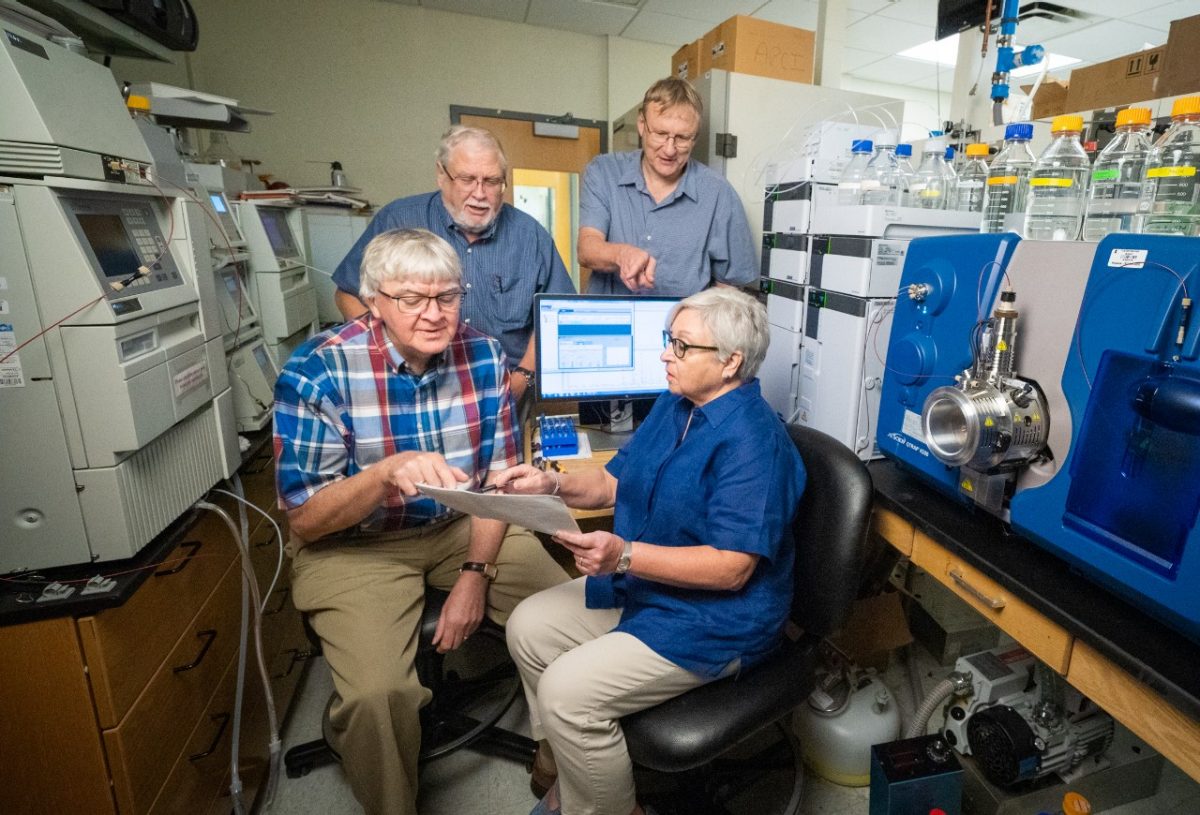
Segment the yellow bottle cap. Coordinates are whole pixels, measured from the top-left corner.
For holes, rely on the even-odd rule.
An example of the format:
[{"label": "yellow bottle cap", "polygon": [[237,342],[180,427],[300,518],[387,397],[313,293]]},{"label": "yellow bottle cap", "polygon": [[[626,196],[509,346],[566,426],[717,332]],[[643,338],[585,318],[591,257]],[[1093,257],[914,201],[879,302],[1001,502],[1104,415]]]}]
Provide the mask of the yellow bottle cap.
[{"label": "yellow bottle cap", "polygon": [[1151,121],[1151,111],[1147,108],[1127,108],[1118,112],[1116,120],[1116,126],[1119,127],[1130,125],[1148,125]]},{"label": "yellow bottle cap", "polygon": [[966,155],[970,157],[980,156],[985,157],[988,155],[989,151],[988,145],[983,143],[978,143],[976,144],[971,144],[966,146]]},{"label": "yellow bottle cap", "polygon": [[1078,793],[1072,792],[1067,792],[1063,799],[1063,809],[1064,815],[1088,815],[1092,812],[1092,808],[1088,800]]},{"label": "yellow bottle cap", "polygon": [[1200,113],[1200,96],[1190,96],[1181,98],[1175,101],[1172,108],[1172,117]]},{"label": "yellow bottle cap", "polygon": [[147,97],[139,95],[132,94],[127,97],[126,102],[127,108],[131,111],[140,111],[148,113],[151,109],[151,105],[150,101]]},{"label": "yellow bottle cap", "polygon": [[1082,131],[1083,121],[1082,116],[1076,115],[1061,115],[1053,118],[1051,129],[1053,133],[1068,131]]}]

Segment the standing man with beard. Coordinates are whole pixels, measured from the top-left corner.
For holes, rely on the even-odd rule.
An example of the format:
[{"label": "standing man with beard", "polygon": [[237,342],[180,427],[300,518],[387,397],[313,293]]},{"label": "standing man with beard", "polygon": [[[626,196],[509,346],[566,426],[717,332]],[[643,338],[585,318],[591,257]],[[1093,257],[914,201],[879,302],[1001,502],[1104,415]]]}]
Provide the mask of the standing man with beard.
[{"label": "standing man with beard", "polygon": [[548,232],[530,216],[503,202],[509,163],[500,143],[491,131],[455,124],[443,137],[436,152],[437,191],[396,200],[381,209],[334,272],[337,307],[348,321],[365,313],[368,308],[358,297],[364,248],[376,235],[394,229],[423,227],[449,242],[461,260],[465,293],[461,309],[462,322],[500,341],[512,376],[512,396],[524,406],[530,401],[522,398],[534,382],[535,350],[530,340],[533,329],[533,297],[537,292],[572,293],[576,290]]},{"label": "standing man with beard", "polygon": [[588,291],[600,294],[653,294],[687,297],[713,285],[744,286],[759,277],[753,241],[743,206],[730,182],[690,155],[700,131],[703,103],[696,91],[685,81],[674,77],[657,81],[645,93],[637,122],[643,150],[597,156],[586,169],[581,192],[578,249],[580,264],[592,270]]}]

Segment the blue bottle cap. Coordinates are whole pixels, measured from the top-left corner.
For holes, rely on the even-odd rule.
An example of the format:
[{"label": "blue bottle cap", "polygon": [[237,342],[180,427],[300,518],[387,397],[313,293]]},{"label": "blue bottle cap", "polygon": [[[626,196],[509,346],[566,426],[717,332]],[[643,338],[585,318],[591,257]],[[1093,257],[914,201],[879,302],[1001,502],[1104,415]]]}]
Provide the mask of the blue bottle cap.
[{"label": "blue bottle cap", "polygon": [[940,130],[930,130],[930,138],[934,138],[943,136],[944,132]]},{"label": "blue bottle cap", "polygon": [[852,153],[869,153],[873,151],[873,142],[870,140],[860,140],[862,139],[852,141]]},{"label": "blue bottle cap", "polygon": [[898,144],[896,148],[896,155],[899,157],[912,157],[912,144]]},{"label": "blue bottle cap", "polygon": [[955,151],[953,147],[947,147],[944,157],[947,162],[952,161],[955,155]]},{"label": "blue bottle cap", "polygon": [[1007,126],[1005,132],[1005,140],[1031,140],[1033,135],[1033,127],[1032,123],[1014,123]]}]

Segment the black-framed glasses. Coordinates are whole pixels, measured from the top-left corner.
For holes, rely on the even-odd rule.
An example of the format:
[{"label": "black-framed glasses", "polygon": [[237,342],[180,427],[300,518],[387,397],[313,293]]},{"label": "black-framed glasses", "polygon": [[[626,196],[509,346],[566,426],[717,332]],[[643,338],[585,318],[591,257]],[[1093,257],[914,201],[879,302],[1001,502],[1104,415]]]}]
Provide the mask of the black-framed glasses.
[{"label": "black-framed glasses", "polygon": [[419,314],[424,312],[428,306],[429,301],[436,301],[440,309],[444,311],[457,311],[461,306],[465,294],[465,290],[456,288],[431,295],[427,295],[410,292],[403,292],[394,295],[379,291],[378,295],[392,300],[400,311],[411,314]]},{"label": "black-framed glasses", "polygon": [[689,350],[708,350],[716,352],[720,349],[714,346],[691,344],[672,336],[669,331],[664,330],[663,334],[664,348],[669,346],[678,359],[683,359]]},{"label": "black-framed glasses", "polygon": [[506,180],[504,176],[494,177],[480,177],[464,175],[457,176],[451,173],[444,164],[439,164],[442,172],[464,192],[469,192],[475,189],[480,183],[486,191],[493,192],[506,187]]}]

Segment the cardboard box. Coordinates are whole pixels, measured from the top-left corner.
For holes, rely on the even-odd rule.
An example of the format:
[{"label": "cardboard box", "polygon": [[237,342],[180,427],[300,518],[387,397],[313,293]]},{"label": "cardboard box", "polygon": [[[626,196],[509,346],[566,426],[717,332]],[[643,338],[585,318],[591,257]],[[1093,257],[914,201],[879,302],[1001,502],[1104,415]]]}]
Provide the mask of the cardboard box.
[{"label": "cardboard box", "polygon": [[1067,95],[1066,112],[1081,112],[1156,99],[1162,95],[1157,88],[1165,61],[1166,45],[1131,54],[1094,65],[1072,71]]},{"label": "cardboard box", "polygon": [[[1034,104],[1031,116],[1034,120],[1048,118],[1072,111],[1067,108],[1069,86],[1068,82],[1047,77],[1040,86],[1034,100]],[[1033,86],[1022,86],[1022,89],[1027,95]]]},{"label": "cardboard box", "polygon": [[672,57],[670,75],[682,79],[693,81],[700,77],[707,68],[703,63],[702,54],[702,39],[698,39],[679,48]]},{"label": "cardboard box", "polygon": [[720,24],[703,37],[703,71],[717,69],[812,84],[813,79],[815,38],[814,32],[742,15],[737,15]]},{"label": "cardboard box", "polygon": [[890,592],[873,597],[858,600],[852,609],[850,617],[842,628],[830,638],[834,645],[861,668],[874,668],[880,671],[886,670],[892,651],[911,643],[913,639],[897,592]]},{"label": "cardboard box", "polygon": [[1158,90],[1158,97],[1167,97],[1200,93],[1200,59],[1196,58],[1200,50],[1200,15],[1172,21],[1166,49],[1166,55]]}]

